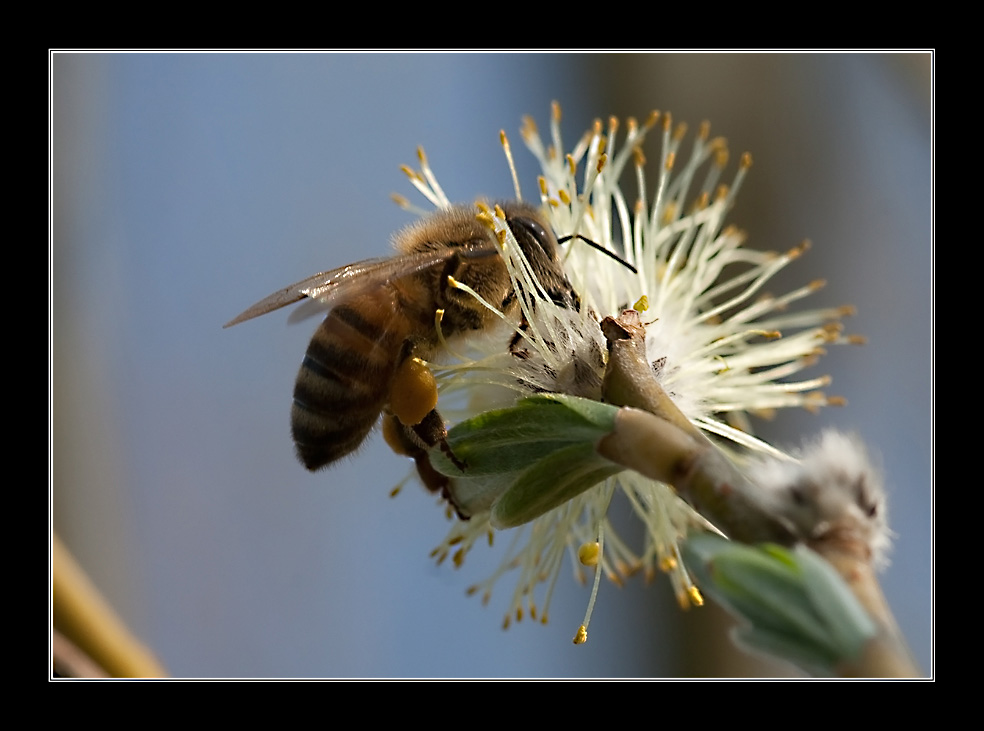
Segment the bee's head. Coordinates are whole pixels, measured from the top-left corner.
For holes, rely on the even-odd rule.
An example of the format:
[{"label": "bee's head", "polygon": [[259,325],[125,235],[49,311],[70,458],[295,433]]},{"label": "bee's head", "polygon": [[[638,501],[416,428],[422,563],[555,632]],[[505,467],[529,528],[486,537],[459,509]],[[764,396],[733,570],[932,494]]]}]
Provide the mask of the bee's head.
[{"label": "bee's head", "polygon": [[510,229],[520,245],[525,256],[534,265],[543,261],[544,257],[556,267],[560,267],[558,254],[559,246],[555,235],[539,210],[528,204],[518,202],[502,205]]},{"label": "bee's head", "polygon": [[507,222],[523,253],[536,275],[541,285],[554,303],[563,307],[580,310],[580,299],[567,278],[560,259],[558,241],[549,224],[538,209],[528,204],[520,202],[514,202],[502,206]]}]

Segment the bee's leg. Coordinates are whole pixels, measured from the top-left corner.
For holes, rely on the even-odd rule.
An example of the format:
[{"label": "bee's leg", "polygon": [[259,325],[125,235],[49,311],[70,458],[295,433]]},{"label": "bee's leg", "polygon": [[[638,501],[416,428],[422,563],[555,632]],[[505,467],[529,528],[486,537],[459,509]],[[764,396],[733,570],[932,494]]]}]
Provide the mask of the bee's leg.
[{"label": "bee's leg", "polygon": [[[465,514],[459,509],[452,493],[452,479],[436,470],[430,461],[428,449],[422,438],[415,433],[414,428],[405,426],[388,408],[383,414],[382,432],[387,443],[395,453],[414,459],[417,472],[422,483],[430,492],[441,495],[455,511],[461,520],[469,520],[471,516]],[[463,470],[465,466],[457,461],[444,442],[442,447],[459,468]]]},{"label": "bee's leg", "polygon": [[456,457],[447,441],[447,432],[443,419],[437,411],[433,408],[421,422],[410,427],[414,435],[430,448],[439,445],[441,450],[447,457],[461,472],[465,471],[467,464]]},{"label": "bee's leg", "polygon": [[391,389],[389,408],[404,425],[412,426],[420,423],[436,408],[438,397],[437,385],[433,374],[424,362],[413,356],[413,343],[408,340],[404,345],[399,364],[394,374]]},{"label": "bee's leg", "polygon": [[[466,465],[456,458],[446,441],[447,433],[443,420],[436,409],[438,395],[436,382],[429,368],[419,359],[413,356],[413,343],[409,340],[404,345],[402,359],[393,378],[388,412],[392,413],[406,432],[406,438],[411,441],[417,440],[417,449],[425,454],[425,450],[438,445],[459,470],[464,471]],[[416,459],[417,453],[409,453]]]},{"label": "bee's leg", "polygon": [[436,471],[430,461],[428,452],[410,428],[401,423],[399,419],[388,410],[383,413],[382,429],[385,441],[395,453],[414,459],[418,475],[424,485],[429,491],[447,496],[450,478]]}]

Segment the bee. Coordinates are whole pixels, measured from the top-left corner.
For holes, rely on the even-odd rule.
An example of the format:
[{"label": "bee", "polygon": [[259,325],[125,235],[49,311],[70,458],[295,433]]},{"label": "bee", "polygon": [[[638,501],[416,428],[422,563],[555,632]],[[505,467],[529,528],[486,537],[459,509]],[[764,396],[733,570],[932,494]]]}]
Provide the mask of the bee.
[{"label": "bee", "polygon": [[[224,326],[228,327],[306,299],[330,309],[309,344],[296,381],[291,412],[292,435],[300,461],[311,472],[326,467],[358,449],[383,414],[385,439],[397,451],[414,458],[422,480],[432,491],[446,488],[446,479],[430,467],[426,449],[439,445],[462,470],[447,446],[445,424],[436,409],[437,391],[433,377],[421,361],[429,359],[441,348],[436,313],[443,310],[439,328],[446,338],[483,330],[498,322],[498,317],[472,295],[453,286],[452,281],[462,282],[504,314],[517,318],[518,301],[494,232],[476,217],[474,207],[456,206],[439,211],[397,233],[394,240],[397,256],[363,261],[313,275],[256,303]],[[533,206],[519,201],[501,205],[509,228],[547,295],[560,306],[579,310],[580,302],[565,274],[559,257],[559,241],[541,212]],[[519,336],[508,346],[514,351]]]}]

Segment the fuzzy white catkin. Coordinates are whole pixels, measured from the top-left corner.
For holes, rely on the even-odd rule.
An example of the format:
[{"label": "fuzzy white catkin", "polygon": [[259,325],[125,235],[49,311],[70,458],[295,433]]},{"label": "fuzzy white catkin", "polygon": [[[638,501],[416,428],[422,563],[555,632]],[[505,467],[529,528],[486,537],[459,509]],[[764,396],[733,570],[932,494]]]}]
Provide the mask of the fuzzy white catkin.
[{"label": "fuzzy white catkin", "polygon": [[861,438],[827,429],[815,440],[806,444],[797,455],[797,461],[782,461],[774,459],[759,459],[749,470],[750,479],[764,489],[770,490],[778,497],[777,504],[780,516],[799,537],[807,543],[820,538],[833,528],[848,528],[870,548],[873,565],[879,568],[886,566],[891,534],[887,522],[886,498],[880,471],[873,465]]}]

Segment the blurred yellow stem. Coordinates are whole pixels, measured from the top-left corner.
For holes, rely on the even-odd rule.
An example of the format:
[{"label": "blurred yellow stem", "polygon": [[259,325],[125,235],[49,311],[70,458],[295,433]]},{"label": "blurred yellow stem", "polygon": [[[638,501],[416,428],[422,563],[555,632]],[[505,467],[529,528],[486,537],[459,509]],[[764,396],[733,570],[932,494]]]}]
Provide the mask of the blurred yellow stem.
[{"label": "blurred yellow stem", "polygon": [[155,656],[134,636],[100,593],[57,536],[53,536],[53,595],[54,621],[60,631],[112,677],[164,677],[168,674]]}]

